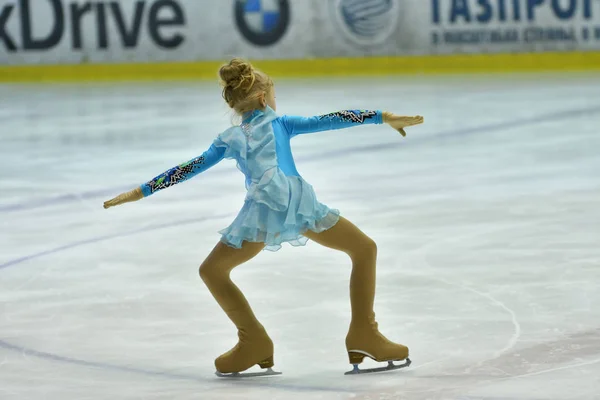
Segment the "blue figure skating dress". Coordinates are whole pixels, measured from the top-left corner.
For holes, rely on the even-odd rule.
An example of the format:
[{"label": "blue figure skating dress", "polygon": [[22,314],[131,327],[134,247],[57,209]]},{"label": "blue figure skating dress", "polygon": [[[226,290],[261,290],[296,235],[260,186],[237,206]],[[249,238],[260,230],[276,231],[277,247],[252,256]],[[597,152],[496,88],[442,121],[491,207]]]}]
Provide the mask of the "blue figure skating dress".
[{"label": "blue figure skating dress", "polygon": [[245,176],[247,193],[243,206],[231,225],[220,231],[222,243],[239,249],[244,241],[265,243],[265,250],[277,251],[285,241],[297,247],[303,245],[309,240],[302,235],[308,230],[319,233],[333,227],[339,220],[339,211],[328,207],[318,201],[312,186],[305,181],[297,171],[291,150],[290,139],[299,134],[346,128],[366,124],[382,124],[382,115],[381,111],[350,110],[312,117],[277,116],[270,107],[245,114],[241,125],[232,127],[218,136],[208,150],[200,156],[167,171],[142,185],[141,189],[145,197],[186,180],[210,168],[225,158],[235,159],[238,167]]}]

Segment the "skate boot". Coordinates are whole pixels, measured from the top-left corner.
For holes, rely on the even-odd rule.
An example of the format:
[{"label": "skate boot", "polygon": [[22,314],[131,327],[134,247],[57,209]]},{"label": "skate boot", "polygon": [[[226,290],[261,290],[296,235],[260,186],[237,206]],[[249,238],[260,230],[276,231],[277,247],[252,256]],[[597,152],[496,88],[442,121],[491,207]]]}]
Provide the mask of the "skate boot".
[{"label": "skate boot", "polygon": [[[274,349],[273,343],[262,326],[259,328],[250,332],[243,330],[238,331],[239,340],[236,346],[216,359],[215,364],[217,370],[216,375],[222,377],[238,377],[276,375],[280,374],[272,370],[274,363],[273,359]],[[262,368],[268,370],[258,373],[253,373],[239,374],[255,365],[259,365]]]},{"label": "skate boot", "polygon": [[[346,338],[346,345],[350,362],[355,368],[347,374],[384,371],[406,367],[410,365],[409,352],[408,348],[403,345],[394,343],[389,340],[378,331],[378,325],[375,319],[375,315],[373,314],[366,320],[352,323]],[[363,362],[364,357],[368,357],[378,362],[389,362],[387,367],[359,370],[357,366]],[[392,361],[402,361],[406,360],[405,364],[396,365]]]}]

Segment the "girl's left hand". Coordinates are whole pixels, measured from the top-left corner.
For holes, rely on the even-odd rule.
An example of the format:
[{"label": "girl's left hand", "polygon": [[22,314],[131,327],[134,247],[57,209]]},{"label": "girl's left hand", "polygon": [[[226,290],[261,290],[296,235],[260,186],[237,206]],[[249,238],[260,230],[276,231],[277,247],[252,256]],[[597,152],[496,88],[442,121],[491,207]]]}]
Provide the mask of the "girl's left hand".
[{"label": "girl's left hand", "polygon": [[383,122],[386,123],[399,132],[402,136],[406,137],[405,127],[421,124],[424,122],[424,118],[421,116],[401,116],[393,114],[394,113],[384,112],[383,115]]}]

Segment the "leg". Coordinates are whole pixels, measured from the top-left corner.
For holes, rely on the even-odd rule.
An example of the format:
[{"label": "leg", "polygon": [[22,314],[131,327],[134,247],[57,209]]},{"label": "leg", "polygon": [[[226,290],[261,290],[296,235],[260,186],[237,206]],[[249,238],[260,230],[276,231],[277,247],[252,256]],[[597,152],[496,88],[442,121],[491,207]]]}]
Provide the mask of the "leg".
[{"label": "leg", "polygon": [[403,360],[408,358],[408,348],[402,345],[393,343],[379,333],[373,309],[375,290],[377,248],[375,242],[345,218],[341,217],[338,223],[330,229],[321,233],[317,233],[309,231],[305,233],[306,237],[320,244],[330,248],[342,251],[349,255],[352,261],[352,270],[350,282],[350,293],[352,312],[352,319],[346,343],[351,364],[361,363],[365,355],[378,361]]},{"label": "leg", "polygon": [[239,342],[233,349],[219,357],[215,362],[218,371],[222,373],[239,372],[247,369],[255,364],[259,364],[263,367],[268,368],[272,367],[273,344],[262,326],[256,318],[249,304],[241,291],[230,279],[230,273],[235,267],[249,260],[259,253],[264,247],[264,243],[256,243],[244,242],[242,249],[235,249],[219,242],[200,267],[200,275],[215,299],[238,329]]},{"label": "leg", "polygon": [[231,281],[230,276],[231,271],[236,267],[248,261],[258,254],[264,247],[264,243],[256,243],[244,242],[241,249],[237,249],[230,247],[223,243],[219,242],[201,265],[199,270],[200,276],[205,283],[215,299],[231,320],[238,328],[246,322],[250,322],[254,326],[259,324],[254,315],[245,297],[236,285]]},{"label": "leg", "polygon": [[304,235],[310,239],[326,247],[345,252],[352,259],[352,271],[350,281],[350,293],[352,313],[352,321],[367,319],[373,312],[376,281],[376,269],[377,247],[375,242],[347,219],[340,217],[339,222],[329,230],[319,233],[307,231]]}]

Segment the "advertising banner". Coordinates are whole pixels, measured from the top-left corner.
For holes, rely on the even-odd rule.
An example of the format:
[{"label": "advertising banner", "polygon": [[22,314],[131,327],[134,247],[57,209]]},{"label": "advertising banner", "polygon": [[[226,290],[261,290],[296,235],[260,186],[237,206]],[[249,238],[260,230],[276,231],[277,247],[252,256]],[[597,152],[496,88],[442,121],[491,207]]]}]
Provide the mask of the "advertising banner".
[{"label": "advertising banner", "polygon": [[575,50],[600,48],[600,2],[596,0],[494,0],[462,1],[432,0],[430,10],[431,29],[429,39],[431,48],[443,51],[484,51],[493,52],[510,50],[514,51]]},{"label": "advertising banner", "polygon": [[600,49],[600,1],[595,0],[347,0],[330,0],[321,6],[323,37],[313,48],[315,55],[356,56],[363,54],[384,55],[458,53],[485,53],[589,50]]},{"label": "advertising banner", "polygon": [[156,62],[168,61],[222,60],[234,56],[242,56],[257,59],[282,59],[379,56],[388,55],[563,51],[600,49],[600,0],[299,0],[92,0],[0,0],[0,65]]},{"label": "advertising banner", "polygon": [[288,0],[258,0],[254,1],[206,0],[0,0],[0,64],[31,64],[44,63],[55,64],[98,63],[214,60],[239,55],[257,58],[300,58],[310,54],[312,13],[303,12],[311,7],[298,7],[294,13]]}]

